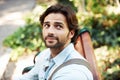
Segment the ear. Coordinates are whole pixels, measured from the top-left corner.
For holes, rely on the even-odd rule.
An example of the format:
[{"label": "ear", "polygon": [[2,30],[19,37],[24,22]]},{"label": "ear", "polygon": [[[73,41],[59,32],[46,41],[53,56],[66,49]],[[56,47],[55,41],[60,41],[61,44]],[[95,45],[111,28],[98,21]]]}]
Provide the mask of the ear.
[{"label": "ear", "polygon": [[73,31],[72,29],[69,34],[69,37],[72,38],[73,38],[73,37],[75,33],[74,29]]}]

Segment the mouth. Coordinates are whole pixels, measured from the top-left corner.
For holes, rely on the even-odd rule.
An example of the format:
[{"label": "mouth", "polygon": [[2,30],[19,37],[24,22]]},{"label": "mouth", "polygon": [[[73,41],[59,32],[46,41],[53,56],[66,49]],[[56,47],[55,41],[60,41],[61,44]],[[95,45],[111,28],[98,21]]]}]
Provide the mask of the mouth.
[{"label": "mouth", "polygon": [[54,42],[52,41],[58,40],[54,37],[46,37],[45,40],[49,42]]}]

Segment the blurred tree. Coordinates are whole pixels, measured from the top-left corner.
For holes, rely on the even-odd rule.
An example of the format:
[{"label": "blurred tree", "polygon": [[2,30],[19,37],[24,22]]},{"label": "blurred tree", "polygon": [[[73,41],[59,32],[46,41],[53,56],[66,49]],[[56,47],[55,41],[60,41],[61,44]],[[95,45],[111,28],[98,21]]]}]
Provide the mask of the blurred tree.
[{"label": "blurred tree", "polygon": [[71,8],[77,12],[77,7],[75,7],[73,0],[57,0],[57,2],[62,4],[71,6]]},{"label": "blurred tree", "polygon": [[[99,67],[100,67],[103,78],[103,80],[120,80],[120,56],[117,55],[120,55],[120,0],[36,0],[39,2],[40,6],[44,6],[44,10],[47,6],[51,5],[51,2],[55,2],[54,1],[65,5],[69,5],[76,11],[80,27],[82,28],[85,27],[89,29],[93,40],[93,43],[95,50],[101,48],[97,53],[94,53],[97,55],[98,63]],[[4,40],[4,45],[15,48],[21,47],[25,48],[29,48],[31,50],[42,50],[42,48],[45,48],[43,43],[43,46],[41,40],[40,34],[39,36],[41,30],[38,23],[34,23],[34,19],[27,19],[27,24],[24,28],[20,29],[14,35],[10,36]],[[18,52],[22,51],[20,48],[20,50],[18,49],[16,53],[18,54]],[[104,50],[105,48],[103,47],[107,47],[106,50]],[[25,51],[24,48],[23,51]],[[41,47],[42,46],[44,47]]]}]

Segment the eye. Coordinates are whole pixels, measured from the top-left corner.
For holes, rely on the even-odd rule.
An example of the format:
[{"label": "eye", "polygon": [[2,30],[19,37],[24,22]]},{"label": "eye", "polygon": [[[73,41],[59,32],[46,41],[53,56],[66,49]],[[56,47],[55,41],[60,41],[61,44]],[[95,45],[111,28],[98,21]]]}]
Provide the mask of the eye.
[{"label": "eye", "polygon": [[59,30],[63,28],[63,26],[59,25],[55,25],[55,28]]},{"label": "eye", "polygon": [[48,24],[43,24],[43,28],[49,28],[51,26]]}]

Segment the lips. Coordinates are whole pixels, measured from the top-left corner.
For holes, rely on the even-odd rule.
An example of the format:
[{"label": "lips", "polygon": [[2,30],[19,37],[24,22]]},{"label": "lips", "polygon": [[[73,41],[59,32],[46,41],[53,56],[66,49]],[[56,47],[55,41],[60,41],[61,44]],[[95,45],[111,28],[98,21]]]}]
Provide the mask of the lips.
[{"label": "lips", "polygon": [[50,42],[58,39],[55,37],[46,37],[45,40],[50,41]]},{"label": "lips", "polygon": [[46,40],[55,40],[55,38],[53,37],[47,37]]}]

